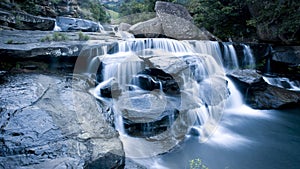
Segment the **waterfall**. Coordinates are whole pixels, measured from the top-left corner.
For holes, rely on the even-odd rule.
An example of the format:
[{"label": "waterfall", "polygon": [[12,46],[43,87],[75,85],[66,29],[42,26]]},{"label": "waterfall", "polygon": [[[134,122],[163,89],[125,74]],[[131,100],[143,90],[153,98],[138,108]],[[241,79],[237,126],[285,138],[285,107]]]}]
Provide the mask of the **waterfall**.
[{"label": "waterfall", "polygon": [[[114,48],[103,54],[95,57],[91,60],[90,64],[100,63],[98,69],[90,69],[91,73],[96,73],[99,78],[99,85],[89,91],[104,104],[112,107],[114,121],[114,125],[121,135],[124,146],[129,148],[132,143],[140,144],[146,148],[141,148],[140,152],[135,152],[128,150],[127,155],[135,157],[141,157],[165,152],[169,150],[181,140],[182,140],[191,128],[195,128],[201,133],[200,140],[205,141],[213,132],[220,118],[229,94],[228,91],[224,72],[221,60],[221,51],[218,42],[200,41],[180,41],[169,39],[129,39],[118,43]],[[159,146],[158,142],[165,142],[164,146]],[[149,141],[146,137],[150,137],[155,141]],[[229,47],[230,52],[234,51]]]},{"label": "waterfall", "polygon": [[294,91],[300,91],[300,82],[298,81],[293,81],[287,78],[279,77],[271,77],[263,76],[263,78],[268,84],[282,88]]},{"label": "waterfall", "polygon": [[235,50],[233,44],[229,43],[224,43],[222,44],[224,49],[223,54],[223,59],[224,67],[228,70],[238,69],[239,67],[236,51]]},{"label": "waterfall", "polygon": [[223,67],[222,56],[221,50],[219,44],[219,42],[215,41],[189,41],[189,43],[193,46],[193,50],[197,53],[207,54],[213,56],[213,57],[221,67]]},{"label": "waterfall", "polygon": [[243,67],[246,68],[254,69],[256,64],[255,61],[255,59],[252,52],[251,47],[250,49],[249,45],[241,44],[243,47],[244,60],[243,61]]},{"label": "waterfall", "polygon": [[53,30],[53,31],[58,32],[62,31],[61,26],[60,28],[57,24],[57,21],[55,21],[55,26]]}]

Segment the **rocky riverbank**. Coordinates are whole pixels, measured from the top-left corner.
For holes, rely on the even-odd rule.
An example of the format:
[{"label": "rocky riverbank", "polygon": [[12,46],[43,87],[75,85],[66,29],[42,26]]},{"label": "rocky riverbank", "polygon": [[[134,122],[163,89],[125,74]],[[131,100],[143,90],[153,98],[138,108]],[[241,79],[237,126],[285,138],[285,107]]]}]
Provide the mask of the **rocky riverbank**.
[{"label": "rocky riverbank", "polygon": [[104,168],[123,168],[125,162],[122,144],[118,137],[118,133],[105,120],[101,113],[101,108],[98,108],[95,99],[86,92],[87,83],[78,76],[67,76],[30,73],[12,74],[3,75],[0,87],[0,93],[1,97],[0,102],[0,144],[1,148],[0,155],[0,167],[5,168],[97,168],[100,166]]}]

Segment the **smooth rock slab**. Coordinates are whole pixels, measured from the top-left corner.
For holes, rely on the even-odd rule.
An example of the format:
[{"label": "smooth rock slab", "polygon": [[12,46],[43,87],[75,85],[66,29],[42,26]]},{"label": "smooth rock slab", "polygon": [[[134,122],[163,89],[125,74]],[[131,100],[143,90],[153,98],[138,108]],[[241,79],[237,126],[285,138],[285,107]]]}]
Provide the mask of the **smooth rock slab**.
[{"label": "smooth rock slab", "polygon": [[[86,83],[79,78],[65,77],[60,77],[32,74],[10,75],[5,83],[1,85],[0,128],[0,168],[83,168],[122,168],[124,165],[124,153],[122,144],[118,137],[118,133],[107,123],[101,113],[98,109],[94,99],[85,91]],[[14,86],[15,90],[10,90],[9,95],[5,95],[4,91],[11,89],[14,84],[23,84]],[[14,102],[13,98],[18,101]]]}]

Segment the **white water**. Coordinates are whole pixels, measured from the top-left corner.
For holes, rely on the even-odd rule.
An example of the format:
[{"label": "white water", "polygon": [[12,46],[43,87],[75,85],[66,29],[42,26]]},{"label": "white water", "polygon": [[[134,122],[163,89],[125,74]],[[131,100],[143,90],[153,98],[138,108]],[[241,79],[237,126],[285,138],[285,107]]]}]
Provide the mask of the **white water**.
[{"label": "white water", "polygon": [[223,53],[223,63],[224,67],[228,70],[232,70],[240,68],[239,67],[238,61],[237,57],[236,52],[233,45],[230,43],[223,43],[224,50]]},{"label": "white water", "polygon": [[[100,88],[110,83],[112,78],[122,92],[120,97],[112,98],[109,104],[113,106],[115,125],[121,136],[127,156],[136,157],[146,157],[166,152],[182,140],[190,127],[196,128],[201,134],[201,139],[204,141],[212,134],[220,118],[225,105],[225,101],[228,96],[226,88],[225,74],[221,65],[221,61],[214,58],[221,58],[218,43],[214,42],[195,42],[194,46],[186,41],[179,41],[167,39],[128,39],[118,44],[118,52],[111,54],[106,54],[93,58],[91,63],[98,61],[102,63],[102,71],[103,82],[98,85],[95,90],[91,90],[92,94],[97,98],[102,97],[99,93]],[[136,116],[137,111],[142,114],[148,112],[147,116],[168,110],[170,105],[174,105],[181,114],[179,118],[175,119],[174,114],[169,115],[169,124],[168,129],[152,142],[145,139],[128,136],[124,127],[124,122],[122,116],[132,114]],[[169,73],[174,73],[174,71],[180,71],[173,75],[177,82],[180,88],[181,96],[168,96],[167,98],[163,92],[163,84],[159,81],[159,92],[152,91],[148,92],[134,87],[136,91],[128,91],[128,86],[136,85],[132,80],[137,74],[152,65]],[[143,99],[147,98],[153,106],[143,112],[133,104],[138,98]],[[144,125],[143,131],[147,134],[149,130],[150,123]],[[141,145],[139,152],[133,151],[133,146]],[[151,64],[146,61],[144,61],[152,57]],[[164,146],[159,145],[165,139]],[[178,101],[182,103],[177,106]],[[157,98],[158,102],[152,99]]]},{"label": "white water", "polygon": [[288,90],[296,91],[300,91],[300,82],[298,81],[291,81],[291,80],[287,78],[273,77],[268,77],[264,76],[263,78],[268,84],[282,88],[284,88]]},{"label": "white water", "polygon": [[55,21],[55,26],[53,30],[53,31],[58,32],[62,31],[62,29],[57,25],[57,21]]},{"label": "white water", "polygon": [[253,55],[252,51],[249,45],[242,44],[243,48],[244,58],[243,63],[243,67],[246,68],[250,69],[254,69],[256,65],[254,56]]}]

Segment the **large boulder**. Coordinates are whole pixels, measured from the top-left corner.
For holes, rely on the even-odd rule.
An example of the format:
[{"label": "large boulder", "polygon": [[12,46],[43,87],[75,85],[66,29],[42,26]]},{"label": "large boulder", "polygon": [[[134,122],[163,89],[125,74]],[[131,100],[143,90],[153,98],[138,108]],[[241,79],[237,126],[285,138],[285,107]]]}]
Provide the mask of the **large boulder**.
[{"label": "large boulder", "polygon": [[127,23],[123,23],[123,22],[119,24],[118,30],[121,31],[128,31],[132,25],[131,25]]},{"label": "large boulder", "polygon": [[1,133],[0,138],[0,166],[7,168],[87,168],[91,169],[96,168],[122,168],[124,165],[124,153],[122,144],[115,129],[109,125],[101,114],[102,110],[97,108],[96,102],[93,97],[88,94],[85,89],[87,83],[79,78],[65,77],[60,77],[32,74],[17,74],[19,75],[6,76],[6,82],[0,85],[0,129]]},{"label": "large boulder", "polygon": [[263,77],[254,70],[238,70],[227,75],[234,81],[238,88],[244,95],[245,100],[247,104],[253,108],[258,109],[277,109],[291,107],[300,105],[300,93],[298,92],[291,91],[281,88],[267,84],[264,80]]},{"label": "large boulder", "polygon": [[15,12],[13,13],[5,11],[0,11],[0,24],[6,26],[12,27],[13,28],[23,30],[36,30],[49,31],[54,29],[55,25],[55,19],[42,17],[34,16],[26,13],[20,12]]},{"label": "large boulder", "polygon": [[181,5],[172,3],[166,2],[157,1],[155,7],[157,17],[150,20],[133,25],[128,31],[132,33],[137,37],[167,37],[179,40],[220,40],[213,35],[208,31],[204,28],[199,29],[193,22],[193,18],[190,15],[186,8]]},{"label": "large boulder", "polygon": [[279,62],[281,62],[294,65],[300,65],[300,46],[274,46],[273,49],[273,55],[272,60]]},{"label": "large boulder", "polygon": [[157,1],[155,5],[155,10],[158,16],[165,14],[173,15],[175,17],[179,17],[184,19],[188,21],[193,21],[193,19],[186,8],[183,6],[179,4],[169,3],[170,2]]},{"label": "large boulder", "polygon": [[138,23],[130,27],[129,32],[133,34],[137,37],[156,37],[162,35],[164,35],[164,31],[163,30],[161,20],[160,22],[159,18],[154,18],[147,21]]},{"label": "large boulder", "polygon": [[165,36],[180,40],[216,40],[216,38],[206,30],[203,27],[201,31],[193,22],[193,18],[190,15],[186,8],[181,5],[167,2],[157,1],[155,7],[156,12],[157,16],[159,19],[161,21]]},{"label": "large boulder", "polygon": [[60,27],[62,31],[78,31],[93,32],[97,32],[101,29],[100,28],[99,24],[93,21],[82,19],[66,17],[57,17],[57,26]]}]

